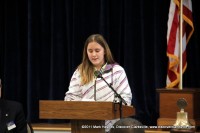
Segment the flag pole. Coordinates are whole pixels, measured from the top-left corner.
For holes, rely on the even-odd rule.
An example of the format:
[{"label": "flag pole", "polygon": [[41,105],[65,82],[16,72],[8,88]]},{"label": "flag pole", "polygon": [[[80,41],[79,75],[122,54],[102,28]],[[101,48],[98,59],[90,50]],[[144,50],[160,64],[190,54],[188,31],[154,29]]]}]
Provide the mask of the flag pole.
[{"label": "flag pole", "polygon": [[180,22],[179,20],[180,24],[179,22],[180,28],[179,36],[180,48],[179,46],[180,50],[179,56],[180,58],[179,62],[180,60],[179,64],[180,62],[179,69],[179,76],[180,80],[179,85],[179,89],[182,90],[183,89],[182,80],[182,67],[183,69],[182,65],[183,67],[182,62],[182,53],[183,49],[182,44],[183,40],[182,39],[183,33],[182,35],[183,31],[182,32],[183,27],[182,24],[183,26],[183,0],[180,0],[180,6],[179,4],[180,14]]}]

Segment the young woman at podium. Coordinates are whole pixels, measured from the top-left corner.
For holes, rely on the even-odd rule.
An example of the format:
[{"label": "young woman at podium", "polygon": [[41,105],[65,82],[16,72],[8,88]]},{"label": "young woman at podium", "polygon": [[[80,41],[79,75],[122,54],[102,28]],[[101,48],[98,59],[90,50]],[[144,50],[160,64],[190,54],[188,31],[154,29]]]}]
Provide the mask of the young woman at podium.
[{"label": "young woman at podium", "polygon": [[[125,101],[127,105],[131,105],[132,95],[131,91],[125,71],[121,66],[114,61],[112,54],[108,45],[103,36],[99,34],[94,34],[90,36],[89,36],[86,41],[84,46],[83,53],[82,61],[73,74],[70,82],[68,90],[65,95],[65,101],[114,101],[116,97],[114,91],[118,93]],[[105,127],[110,127],[117,121],[115,120],[107,120],[105,124],[106,124]],[[106,129],[107,131],[110,129]]]}]

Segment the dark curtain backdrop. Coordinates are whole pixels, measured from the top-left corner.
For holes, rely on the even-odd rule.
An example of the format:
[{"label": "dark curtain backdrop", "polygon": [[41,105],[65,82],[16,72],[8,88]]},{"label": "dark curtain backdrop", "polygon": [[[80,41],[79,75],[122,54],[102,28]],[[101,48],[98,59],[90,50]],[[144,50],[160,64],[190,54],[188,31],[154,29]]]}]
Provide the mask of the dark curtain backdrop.
[{"label": "dark curtain backdrop", "polygon": [[[42,122],[39,118],[39,100],[63,100],[68,87],[71,76],[82,58],[82,51],[85,40],[90,34],[98,33],[102,34],[108,42],[114,55],[116,61],[124,67],[132,90],[133,96],[132,104],[136,107],[136,117],[141,120],[143,124],[150,125],[156,125],[156,121],[159,116],[158,103],[158,96],[156,89],[165,87],[166,83],[167,62],[166,49],[167,45],[166,43],[167,23],[170,0],[0,0],[0,76],[3,82],[3,90],[4,98],[21,102],[23,104],[28,122]],[[183,86],[191,88],[200,88],[200,65],[199,61],[200,57],[200,30],[199,26],[200,22],[200,9],[198,6],[198,0],[193,0],[193,14],[195,31],[187,47],[187,54],[188,66],[186,71],[183,76]]]}]

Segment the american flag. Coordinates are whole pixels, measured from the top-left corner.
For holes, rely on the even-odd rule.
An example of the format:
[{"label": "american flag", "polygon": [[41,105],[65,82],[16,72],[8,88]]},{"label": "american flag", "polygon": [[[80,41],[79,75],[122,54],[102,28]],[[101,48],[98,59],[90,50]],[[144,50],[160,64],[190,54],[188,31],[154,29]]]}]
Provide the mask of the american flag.
[{"label": "american flag", "polygon": [[[168,68],[166,84],[166,88],[172,88],[177,87],[180,81],[180,74],[179,70],[180,60],[180,53],[179,55],[180,49],[180,38],[179,36],[180,24],[179,25],[180,20],[179,15],[180,17],[180,0],[171,0],[169,11],[168,20],[167,42],[167,55],[169,60],[168,63]],[[182,0],[183,17],[182,32],[182,57],[182,71],[184,74],[184,70],[185,72],[187,66],[186,53],[186,47],[193,33],[194,29],[193,25],[192,12],[192,4],[191,0]]]}]

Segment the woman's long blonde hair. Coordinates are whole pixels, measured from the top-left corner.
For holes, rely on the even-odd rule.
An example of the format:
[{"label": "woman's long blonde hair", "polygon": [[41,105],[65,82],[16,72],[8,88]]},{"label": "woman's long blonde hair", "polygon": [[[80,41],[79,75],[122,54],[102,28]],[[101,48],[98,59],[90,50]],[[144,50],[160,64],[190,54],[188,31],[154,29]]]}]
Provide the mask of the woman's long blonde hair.
[{"label": "woman's long blonde hair", "polygon": [[83,85],[88,83],[94,79],[94,72],[95,70],[93,65],[90,61],[87,54],[87,48],[89,43],[92,42],[96,42],[101,45],[104,49],[105,53],[104,58],[106,63],[107,62],[109,64],[115,63],[115,62],[109,47],[103,36],[99,34],[92,34],[94,35],[90,35],[87,39],[84,46],[82,62],[78,67],[79,73],[80,71],[81,80],[81,84]]}]

